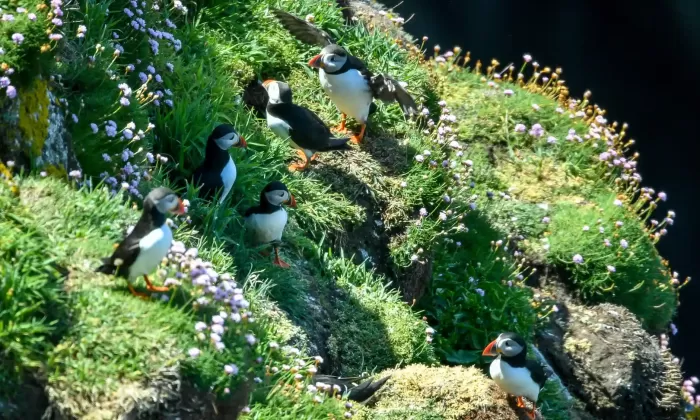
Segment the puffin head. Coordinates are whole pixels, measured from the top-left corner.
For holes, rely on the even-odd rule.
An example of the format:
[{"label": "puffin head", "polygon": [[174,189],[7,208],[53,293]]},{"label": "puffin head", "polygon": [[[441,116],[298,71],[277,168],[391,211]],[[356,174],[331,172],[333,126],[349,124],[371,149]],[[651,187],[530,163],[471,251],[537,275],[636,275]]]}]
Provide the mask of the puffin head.
[{"label": "puffin head", "polygon": [[521,357],[525,356],[527,348],[527,346],[523,338],[515,333],[507,332],[501,334],[485,348],[481,355],[486,356],[498,356],[500,353],[504,357],[510,358],[522,355]]},{"label": "puffin head", "polygon": [[332,74],[340,70],[347,61],[348,55],[344,48],[334,44],[331,44],[322,49],[321,53],[313,57],[308,63],[310,67],[324,69],[325,72]]},{"label": "puffin head", "polygon": [[268,79],[263,82],[263,86],[266,90],[269,98],[269,102],[273,104],[284,103],[293,103],[292,91],[288,84],[284,82],[277,81],[272,79]]},{"label": "puffin head", "polygon": [[237,133],[233,126],[226,124],[221,124],[214,129],[210,135],[208,141],[214,143],[222,150],[227,150],[232,147],[240,147],[247,148],[247,144],[244,138]]},{"label": "puffin head", "polygon": [[154,208],[162,214],[174,213],[175,214],[184,214],[185,210],[184,203],[175,192],[165,187],[159,187],[152,190],[144,199],[144,208]]},{"label": "puffin head", "polygon": [[288,204],[291,208],[296,208],[296,201],[293,195],[290,193],[285,184],[279,181],[273,181],[264,188],[261,193],[261,202],[267,202],[272,205],[279,206],[283,204]]}]

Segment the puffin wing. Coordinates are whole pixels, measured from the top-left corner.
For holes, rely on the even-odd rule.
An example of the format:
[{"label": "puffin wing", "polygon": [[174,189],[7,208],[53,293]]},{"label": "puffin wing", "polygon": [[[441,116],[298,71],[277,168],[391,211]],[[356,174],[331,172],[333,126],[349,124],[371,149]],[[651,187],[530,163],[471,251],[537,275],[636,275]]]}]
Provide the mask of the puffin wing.
[{"label": "puffin wing", "polygon": [[334,39],[326,32],[320,29],[308,22],[288,13],[278,9],[271,9],[272,12],[285,29],[296,38],[300,41],[307,44],[319,46],[322,48],[331,44],[335,44]]},{"label": "puffin wing", "polygon": [[551,376],[551,372],[547,371],[539,362],[532,360],[527,360],[526,365],[527,370],[529,371],[534,382],[535,382],[539,385],[540,389],[544,386],[549,376]]},{"label": "puffin wing", "polygon": [[399,82],[390,76],[385,74],[371,75],[371,73],[368,77],[369,84],[374,94],[374,97],[379,99],[386,103],[398,102],[404,113],[408,118],[418,113],[417,105],[411,95],[403,88]]},{"label": "puffin wing", "polygon": [[116,274],[123,277],[128,277],[129,273],[129,267],[135,262],[141,251],[139,244],[141,235],[147,234],[143,226],[137,224],[129,235],[121,242],[113,253],[111,257],[104,259],[102,265],[95,271],[107,274]]},{"label": "puffin wing", "polygon": [[357,385],[353,385],[363,379],[359,377],[338,377],[326,375],[314,375],[314,381],[321,382],[332,385],[338,385],[341,389],[341,393],[349,392],[348,399],[359,402],[365,401],[377,392],[390,378],[390,375],[376,381],[371,378]]},{"label": "puffin wing", "polygon": [[207,198],[211,197],[216,194],[217,190],[224,187],[223,181],[221,178],[220,174],[216,174],[211,171],[207,170],[201,165],[194,173],[192,178],[195,186],[201,186],[200,192],[200,196]]},{"label": "puffin wing", "polygon": [[303,148],[314,151],[323,151],[336,148],[340,148],[348,142],[350,138],[335,138],[325,123],[312,111],[304,107],[294,104],[281,104],[270,109],[275,115],[289,124],[290,128],[290,137],[294,143]]}]

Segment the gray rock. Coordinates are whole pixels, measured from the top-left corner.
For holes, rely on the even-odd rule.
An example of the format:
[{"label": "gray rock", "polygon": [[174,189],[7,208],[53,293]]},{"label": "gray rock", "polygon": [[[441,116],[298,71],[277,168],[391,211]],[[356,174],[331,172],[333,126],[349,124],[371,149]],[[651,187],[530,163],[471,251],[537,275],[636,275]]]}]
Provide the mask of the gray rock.
[{"label": "gray rock", "polygon": [[656,339],[644,331],[635,316],[625,308],[617,305],[605,304],[589,307],[569,303],[557,305],[561,308],[554,320],[537,338],[539,348],[550,361],[552,366],[571,393],[584,403],[588,412],[600,419],[678,419],[684,417],[679,385],[682,378],[678,364],[673,364],[671,354],[661,349]]},{"label": "gray rock", "polygon": [[[80,168],[71,144],[71,137],[65,126],[66,113],[59,105],[59,100],[42,80],[38,79],[31,90],[24,90],[13,100],[6,100],[0,103],[0,160],[4,162],[10,160],[14,161],[17,168],[31,169],[52,167],[56,170],[63,171],[67,173]],[[26,138],[22,128],[23,123],[20,118],[29,118],[28,125],[38,123],[40,118],[48,118],[48,125],[45,133],[41,133],[43,137],[38,139]],[[29,102],[21,97],[27,94],[34,95],[37,110],[23,109]],[[37,144],[42,144],[40,155],[32,151]],[[46,114],[44,105],[48,107]]]}]

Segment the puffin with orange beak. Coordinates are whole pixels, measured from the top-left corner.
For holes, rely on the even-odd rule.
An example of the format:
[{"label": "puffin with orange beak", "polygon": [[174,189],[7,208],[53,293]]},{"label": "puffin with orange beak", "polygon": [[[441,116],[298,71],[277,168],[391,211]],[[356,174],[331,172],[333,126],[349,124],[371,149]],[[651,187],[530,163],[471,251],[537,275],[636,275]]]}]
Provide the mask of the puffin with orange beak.
[{"label": "puffin with orange beak", "polygon": [[279,254],[279,249],[284,229],[287,223],[288,217],[287,213],[282,205],[287,204],[294,209],[296,206],[296,201],[294,197],[283,183],[279,181],[273,181],[266,186],[261,192],[259,205],[249,208],[244,215],[246,227],[253,239],[258,244],[272,244],[273,246],[275,255],[273,264],[283,268],[290,268],[289,264],[280,259]]},{"label": "puffin with orange beak", "polygon": [[237,176],[237,171],[236,166],[228,150],[232,147],[238,147],[247,148],[247,144],[244,138],[237,133],[234,127],[228,124],[221,124],[214,129],[207,140],[204,161],[193,173],[193,179],[195,186],[201,186],[200,193],[203,197],[209,198],[215,195],[217,191],[223,189],[218,203],[223,203],[231,190]]},{"label": "puffin with orange beak", "polygon": [[514,333],[507,332],[501,334],[484,349],[482,356],[498,356],[490,364],[490,376],[499,387],[509,394],[517,396],[518,407],[525,408],[522,396],[533,402],[533,408],[529,414],[531,418],[535,418],[537,400],[540,391],[545,384],[550,374],[538,362],[527,359],[527,345],[522,337]]},{"label": "puffin with orange beak", "polygon": [[144,199],[142,215],[133,229],[117,247],[111,257],[103,259],[103,264],[95,271],[106,274],[113,274],[127,279],[129,290],[136,296],[147,298],[146,294],[136,292],[132,284],[137,277],[143,276],[149,291],[156,292],[163,292],[168,291],[167,287],[153,285],[147,276],[155,270],[169,251],[173,238],[172,232],[165,220],[167,213],[184,214],[186,210],[182,201],[173,191],[167,188],[161,187],[151,191]]},{"label": "puffin with orange beak", "polygon": [[290,139],[296,148],[302,163],[296,163],[289,166],[289,171],[306,170],[312,161],[316,159],[318,152],[351,149],[348,144],[349,138],[336,138],[322,120],[314,113],[308,109],[293,103],[292,92],[288,84],[283,82],[272,80],[266,80],[263,84],[268,94],[268,104],[266,108],[266,116],[268,127],[279,137],[283,139]]},{"label": "puffin with orange beak", "polygon": [[363,140],[369,115],[373,110],[373,99],[378,99],[386,103],[398,102],[406,116],[410,117],[418,113],[417,106],[414,100],[399,82],[386,74],[373,74],[360,59],[351,55],[342,47],[336,44],[329,34],[309,23],[281,10],[273,9],[272,12],[286,29],[301,42],[322,47],[321,53],[312,58],[308,63],[312,68],[319,69],[319,76],[322,87],[331,100],[341,112],[341,122],[337,129],[343,133],[346,129],[346,120],[348,115],[360,123],[361,129],[359,133],[352,136],[352,141],[357,144]]}]

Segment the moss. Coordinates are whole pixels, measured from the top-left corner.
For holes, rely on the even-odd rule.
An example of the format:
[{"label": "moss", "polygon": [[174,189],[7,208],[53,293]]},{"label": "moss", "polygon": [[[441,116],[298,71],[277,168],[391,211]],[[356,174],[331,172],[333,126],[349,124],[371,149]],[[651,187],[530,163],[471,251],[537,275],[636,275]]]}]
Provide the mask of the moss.
[{"label": "moss", "polygon": [[376,395],[376,402],[371,409],[363,410],[358,417],[362,420],[414,419],[419,420],[448,419],[460,420],[479,419],[517,419],[516,415],[508,405],[505,393],[498,388],[496,384],[475,367],[429,367],[422,365],[411,365],[403,369],[384,371],[380,376],[391,375],[391,379]]},{"label": "moss", "polygon": [[48,175],[58,178],[64,178],[67,176],[67,172],[65,168],[61,165],[50,165],[46,167],[45,168],[45,172],[46,171]]},{"label": "moss", "polygon": [[48,84],[45,80],[38,78],[29,86],[20,88],[19,95],[21,102],[19,113],[19,127],[22,133],[24,139],[30,147],[29,149],[32,157],[41,155],[44,143],[48,135],[49,123],[49,107]]}]

